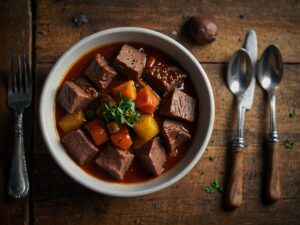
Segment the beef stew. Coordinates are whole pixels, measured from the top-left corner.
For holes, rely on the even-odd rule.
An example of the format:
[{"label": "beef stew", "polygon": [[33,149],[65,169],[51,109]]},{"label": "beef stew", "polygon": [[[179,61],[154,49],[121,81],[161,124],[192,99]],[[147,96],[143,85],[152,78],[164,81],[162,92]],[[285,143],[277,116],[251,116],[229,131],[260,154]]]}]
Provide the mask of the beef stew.
[{"label": "beef stew", "polygon": [[95,49],[83,56],[70,68],[57,92],[55,111],[57,130],[63,145],[70,156],[83,170],[94,176],[107,181],[128,183],[145,181],[163,174],[175,166],[184,156],[188,150],[197,122],[196,106],[197,102],[194,88],[187,75],[177,62],[162,52],[152,47],[137,43],[116,43]]}]

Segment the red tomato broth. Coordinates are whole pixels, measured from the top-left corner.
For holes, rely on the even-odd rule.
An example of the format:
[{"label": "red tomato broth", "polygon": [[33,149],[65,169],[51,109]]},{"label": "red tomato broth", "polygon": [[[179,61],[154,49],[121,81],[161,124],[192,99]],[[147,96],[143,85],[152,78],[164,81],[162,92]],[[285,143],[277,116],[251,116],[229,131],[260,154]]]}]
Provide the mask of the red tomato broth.
[{"label": "red tomato broth", "polygon": [[[81,168],[87,173],[102,180],[118,183],[134,183],[148,181],[157,177],[148,173],[136,156],[132,163],[123,180],[119,181],[115,179],[107,173],[99,168],[93,160],[84,164]],[[96,53],[101,53],[109,62],[112,65],[114,59],[124,43],[115,43],[96,48],[81,56],[70,68],[66,73],[65,76],[58,89],[59,90],[62,84],[67,80],[74,81],[80,77],[81,77]],[[166,54],[155,48],[139,43],[129,43],[130,45],[138,49],[143,48],[143,52],[149,56],[153,56],[158,61],[164,63],[172,64],[180,67],[179,64]],[[179,147],[177,155],[173,157],[167,154],[167,159],[164,165],[162,175],[177,165],[185,155],[189,147],[190,143]],[[62,138],[65,134],[59,126],[58,123],[66,113],[64,109],[59,104],[55,104],[55,113],[56,127],[60,138]],[[191,96],[196,97],[194,86],[188,78],[181,86],[180,89]],[[121,75],[118,75],[104,91],[106,93],[112,93],[112,88],[128,80]],[[198,118],[196,115],[195,121],[192,123],[183,122],[183,126],[189,131],[193,138],[194,133],[197,125]],[[161,130],[164,117],[163,119],[157,112],[154,112],[154,116]],[[98,147],[101,151],[105,145]],[[131,129],[129,133],[134,133]]]}]

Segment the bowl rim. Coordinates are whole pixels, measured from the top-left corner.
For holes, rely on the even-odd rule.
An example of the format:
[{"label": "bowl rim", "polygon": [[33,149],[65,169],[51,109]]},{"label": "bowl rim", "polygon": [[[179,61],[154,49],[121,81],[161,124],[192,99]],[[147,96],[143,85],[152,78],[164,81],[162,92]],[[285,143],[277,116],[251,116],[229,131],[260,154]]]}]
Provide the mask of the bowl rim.
[{"label": "bowl rim", "polygon": [[[153,193],[166,188],[177,182],[190,172],[200,159],[208,144],[212,134],[214,124],[215,112],[215,105],[213,91],[207,75],[200,63],[192,54],[192,53],[181,44],[175,40],[168,36],[159,32],[145,28],[137,27],[117,27],[113,28],[107,29],[94,33],[84,38],[77,42],[65,51],[54,64],[46,77],[41,93],[41,97],[39,101],[39,117],[40,127],[42,131],[42,135],[48,150],[60,168],[74,180],[83,186],[98,193],[120,197],[135,197]],[[138,32],[157,37],[169,43],[173,46],[180,49],[183,53],[187,55],[188,57],[201,73],[201,75],[208,91],[209,100],[209,104],[211,115],[208,124],[208,128],[202,143],[194,157],[180,172],[170,179],[156,186],[144,190],[140,190],[133,192],[124,192],[112,190],[100,189],[91,184],[80,179],[64,166],[61,160],[57,156],[51,144],[51,141],[47,133],[46,127],[42,123],[47,119],[44,117],[43,100],[47,94],[45,87],[49,86],[50,78],[59,65],[76,49],[85,43],[90,41],[100,36],[116,33],[121,33],[123,32],[127,33],[130,32]],[[138,183],[134,183],[129,185],[140,184]],[[90,48],[86,53],[90,51]]]}]

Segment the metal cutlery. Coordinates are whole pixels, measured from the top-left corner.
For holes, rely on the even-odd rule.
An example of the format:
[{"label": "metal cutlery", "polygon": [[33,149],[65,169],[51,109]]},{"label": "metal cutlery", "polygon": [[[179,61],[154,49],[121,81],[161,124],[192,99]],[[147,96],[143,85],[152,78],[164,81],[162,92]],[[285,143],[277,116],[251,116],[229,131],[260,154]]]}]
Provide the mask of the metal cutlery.
[{"label": "metal cutlery", "polygon": [[279,170],[279,149],[278,136],[276,122],[276,102],[275,91],[282,78],[283,72],[283,63],[281,53],[276,45],[271,45],[266,48],[261,57],[258,63],[257,78],[262,88],[268,92],[269,99],[270,103],[270,130],[267,147],[268,153],[269,162],[268,166],[266,193],[269,200],[274,201],[280,199],[281,195],[280,179]]},{"label": "metal cutlery", "polygon": [[27,59],[25,55],[17,55],[12,57],[11,73],[8,80],[8,84],[7,103],[10,108],[14,110],[15,116],[15,126],[14,130],[15,134],[14,139],[14,147],[12,155],[11,167],[9,179],[7,189],[8,193],[11,197],[16,199],[23,198],[28,194],[29,188],[29,183],[26,164],[25,155],[24,143],[23,130],[23,115],[24,109],[28,107],[31,103],[32,97],[32,82],[31,78]]},{"label": "metal cutlery", "polygon": [[228,191],[227,200],[230,207],[236,207],[240,206],[242,202],[243,182],[243,153],[242,151],[245,146],[244,141],[244,121],[246,108],[245,107],[244,95],[249,86],[251,82],[252,76],[252,67],[250,57],[244,49],[239,49],[233,56],[229,63],[227,75],[227,83],[232,93],[236,95],[238,103],[238,125],[237,129],[236,136],[233,143],[233,152],[232,165],[231,172],[228,184]]},{"label": "metal cutlery", "polygon": [[227,77],[227,81],[230,91],[237,96],[238,102],[238,125],[236,137],[233,144],[233,151],[232,166],[228,183],[227,200],[228,205],[233,208],[239,207],[242,203],[243,193],[243,153],[245,145],[244,142],[244,124],[245,112],[251,109],[253,101],[256,80],[255,79],[255,73],[257,54],[257,40],[255,30],[250,30],[247,34],[244,46],[244,49],[240,49],[231,59],[228,66]]}]

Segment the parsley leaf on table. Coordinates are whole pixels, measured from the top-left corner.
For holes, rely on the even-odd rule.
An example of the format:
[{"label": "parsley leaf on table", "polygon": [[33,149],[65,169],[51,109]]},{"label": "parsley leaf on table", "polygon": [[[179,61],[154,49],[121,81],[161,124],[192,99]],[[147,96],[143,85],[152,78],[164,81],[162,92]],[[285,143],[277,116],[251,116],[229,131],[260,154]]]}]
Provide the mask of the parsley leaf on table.
[{"label": "parsley leaf on table", "polygon": [[290,118],[296,118],[296,111],[294,110],[290,112],[289,115]]},{"label": "parsley leaf on table", "polygon": [[286,147],[284,148],[293,149],[294,145],[294,142],[289,141],[291,140],[286,139],[283,143],[283,145]]},{"label": "parsley leaf on table", "polygon": [[215,156],[209,156],[209,160],[212,161],[215,159]]},{"label": "parsley leaf on table", "polygon": [[223,191],[222,187],[221,187],[219,182],[218,180],[214,180],[211,184],[211,185],[204,188],[204,191],[210,194],[212,194],[216,192],[222,193]]}]

